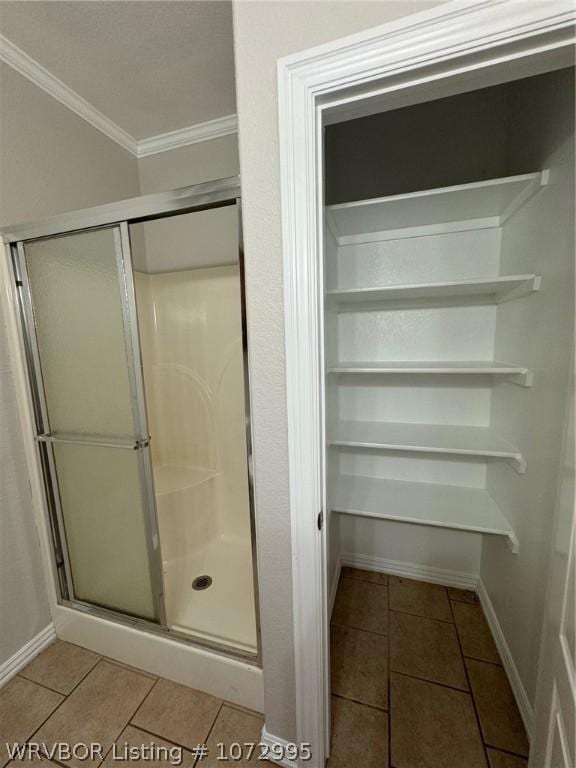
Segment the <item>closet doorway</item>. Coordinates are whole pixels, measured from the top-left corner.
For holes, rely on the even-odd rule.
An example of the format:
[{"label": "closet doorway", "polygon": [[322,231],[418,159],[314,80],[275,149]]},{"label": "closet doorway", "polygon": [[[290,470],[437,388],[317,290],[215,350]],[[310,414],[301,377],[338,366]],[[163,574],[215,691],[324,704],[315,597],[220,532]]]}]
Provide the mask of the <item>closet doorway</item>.
[{"label": "closet doorway", "polygon": [[[573,304],[572,112],[554,84],[542,95],[538,116],[551,128],[551,98],[562,117],[560,135],[540,134],[540,147],[522,113],[520,90],[533,78],[567,78],[561,92],[570,93],[574,62],[573,12],[559,3],[552,18],[534,7],[514,17],[511,2],[492,6],[472,2],[451,4],[329,46],[287,58],[280,65],[281,133],[285,171],[283,180],[290,468],[293,527],[295,630],[299,740],[310,741],[317,757],[330,752],[330,614],[341,564],[454,587],[477,587],[492,628],[500,627],[499,649],[527,726],[535,699],[544,587],[536,587],[529,600],[511,601],[499,585],[515,583],[520,596],[525,582],[545,582],[547,561],[561,451],[562,425],[570,380]],[[390,146],[390,133],[376,132],[376,151],[389,156],[373,176],[377,186],[362,192],[346,187],[355,177],[364,184],[377,163],[372,146],[360,139],[340,180],[334,178],[329,133],[344,152],[347,132],[355,120],[390,120],[402,110],[441,109],[449,99],[471,99],[486,89],[510,88],[502,102],[508,131],[526,132],[504,159],[500,139],[486,131],[494,108],[481,109],[474,125],[480,128],[465,162],[450,162],[451,139],[434,146],[427,119],[421,116],[396,134],[401,143]],[[543,434],[538,416],[541,398],[556,404],[544,431],[549,449],[545,454],[535,436]],[[426,150],[449,158],[435,169],[426,164]],[[479,142],[492,147],[478,164],[473,145]],[[405,187],[394,186],[404,172]]]}]

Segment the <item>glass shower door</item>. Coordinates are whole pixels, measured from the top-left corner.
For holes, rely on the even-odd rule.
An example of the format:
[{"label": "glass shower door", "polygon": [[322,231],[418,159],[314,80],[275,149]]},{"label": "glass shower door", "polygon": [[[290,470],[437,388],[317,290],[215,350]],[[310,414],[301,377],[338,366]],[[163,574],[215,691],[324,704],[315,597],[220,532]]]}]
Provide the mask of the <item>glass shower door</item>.
[{"label": "glass shower door", "polygon": [[33,376],[37,435],[58,544],[56,558],[63,597],[164,624],[162,576],[143,391],[128,230],[124,224],[20,243],[16,259],[26,333],[28,359]]}]

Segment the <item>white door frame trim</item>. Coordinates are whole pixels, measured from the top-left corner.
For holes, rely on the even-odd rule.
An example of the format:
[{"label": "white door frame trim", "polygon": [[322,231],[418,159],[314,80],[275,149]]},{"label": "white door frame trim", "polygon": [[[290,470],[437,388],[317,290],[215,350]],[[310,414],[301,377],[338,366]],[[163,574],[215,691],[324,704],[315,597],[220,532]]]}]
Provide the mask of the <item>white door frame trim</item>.
[{"label": "white door frame trim", "polygon": [[551,58],[569,53],[573,47],[576,16],[572,0],[454,0],[418,14],[278,60],[280,143],[289,460],[297,728],[297,742],[311,743],[314,759],[306,765],[323,768],[326,748],[327,721],[329,717],[327,589],[324,556],[324,533],[318,534],[317,517],[324,504],[323,356],[323,218],[322,129],[329,111],[348,109],[374,95],[386,99],[404,89],[426,84],[428,99],[445,95],[446,81],[459,75],[478,76],[478,88],[486,68],[503,65],[515,72],[509,79],[538,73],[529,69],[536,56]]}]

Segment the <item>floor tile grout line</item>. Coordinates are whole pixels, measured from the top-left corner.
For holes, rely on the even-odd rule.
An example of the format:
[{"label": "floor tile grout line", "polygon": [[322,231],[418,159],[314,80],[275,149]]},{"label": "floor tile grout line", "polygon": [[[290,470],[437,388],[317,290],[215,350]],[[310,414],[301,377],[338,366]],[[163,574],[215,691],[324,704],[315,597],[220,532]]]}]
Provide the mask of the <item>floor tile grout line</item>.
[{"label": "floor tile grout line", "polygon": [[471,690],[457,687],[449,684],[440,682],[401,671],[390,669],[391,674],[399,675],[410,679],[426,683],[456,692],[463,693],[471,695]]},{"label": "floor tile grout line", "polygon": [[446,619],[442,619],[425,615],[412,613],[407,611],[400,610],[393,608],[389,608],[389,613],[399,614],[415,618],[422,619],[435,622],[444,625],[454,625],[453,621]]},{"label": "floor tile grout line", "polygon": [[[137,706],[135,710],[129,717],[112,740],[112,742],[101,761],[95,764],[94,768],[98,768],[104,764],[114,745],[120,736],[131,723],[132,719],[139,710],[158,682],[159,678],[156,678],[138,706]],[[118,666],[133,674],[140,674],[133,669],[129,669],[118,664]],[[108,663],[113,663],[108,660],[107,657],[102,657],[98,663],[98,665],[101,661],[105,661]],[[145,675],[141,676],[150,680],[153,679]]]},{"label": "floor tile grout line", "polygon": [[470,690],[470,694],[474,713],[482,747],[487,768],[490,766],[490,762],[486,744],[475,698],[473,686],[472,686],[468,669],[466,663],[466,658],[464,655],[460,636],[455,619],[456,618],[453,610],[452,601],[449,601],[450,607],[453,617],[456,630],[457,639],[468,685]]},{"label": "floor tile grout line", "polygon": [[504,748],[487,743],[487,748],[491,749],[498,752],[501,752],[507,755],[521,759],[528,762],[529,755],[517,753],[505,748]]},{"label": "floor tile grout line", "polygon": [[[391,656],[389,651],[389,679],[392,673],[401,675],[416,680],[422,681],[458,692],[465,693],[471,695],[471,688],[466,689],[462,688],[435,680],[425,678],[398,670],[393,670]],[[410,615],[417,618],[433,621],[442,625],[446,625],[453,626],[455,635],[458,643],[458,647],[468,686],[469,683],[461,647],[459,641],[457,629],[455,622],[413,614],[408,614],[407,612],[395,610],[389,606],[389,613],[395,614]],[[448,588],[443,585],[439,585],[445,589],[449,602],[451,602],[449,597]],[[392,623],[389,616],[389,630],[391,629]],[[389,631],[389,637],[391,637],[391,631]],[[420,582],[427,584],[429,582]]]},{"label": "floor tile grout line", "polygon": [[[204,738],[203,745],[206,746],[209,740],[211,734],[217,721],[224,706],[223,700],[220,700],[220,705],[206,736]],[[197,766],[203,758],[199,754],[194,761],[193,768]]]},{"label": "floor tile grout line", "polygon": [[449,595],[449,599],[451,603],[455,603],[469,605],[480,605],[479,600],[474,601],[452,598]]},{"label": "floor tile grout line", "polygon": [[336,693],[332,693],[331,695],[336,698],[359,705],[360,706],[367,707],[373,710],[389,715],[389,710],[374,704],[363,701],[346,696]]},{"label": "floor tile grout line", "polygon": [[[166,738],[134,723],[133,720],[152,692],[161,679],[167,679],[141,671],[136,668],[126,665],[114,659],[98,654],[98,658],[92,666],[76,683],[69,693],[58,691],[34,680],[29,679],[18,673],[17,677],[50,692],[62,697],[59,703],[26,739],[27,742],[37,733],[67,700],[98,665],[102,662],[110,663],[134,674],[140,674],[152,682],[151,687],[135,710],[121,727],[102,759],[99,763],[95,761],[91,764],[96,768],[105,762],[118,738],[130,726],[185,750],[190,753],[189,749],[184,745]],[[234,702],[227,702],[214,696],[219,702],[219,707],[205,739],[207,741],[224,706],[228,704],[234,709]],[[64,763],[55,759],[52,761],[63,768],[70,768],[72,762]],[[193,764],[197,765],[198,757]],[[255,717],[259,715],[248,713]],[[189,690],[197,690],[192,688]]]},{"label": "floor tile grout line", "polygon": [[358,632],[360,632],[382,638],[387,637],[389,633],[382,633],[356,626],[348,624],[340,623],[332,621],[331,624],[332,627],[338,627],[344,629],[349,629]]},{"label": "floor tile grout line", "polygon": [[388,632],[384,633],[377,632],[360,627],[348,624],[341,623],[337,621],[331,620],[331,626],[335,626],[362,632],[380,637],[387,637]]},{"label": "floor tile grout line", "polygon": [[123,729],[121,733],[129,727],[142,732],[151,737],[167,743],[172,746],[174,746],[182,749],[186,752],[191,753],[190,748],[183,745],[171,739],[161,736],[146,728],[139,725],[135,725],[130,721]]},{"label": "floor tile grout line", "polygon": [[24,743],[29,743],[32,738],[36,735],[47,722],[57,711],[68,698],[64,696],[63,700],[59,703],[41,723],[37,728],[33,730],[31,734],[24,739]]},{"label": "floor tile grout line", "polygon": [[254,717],[264,720],[264,713],[255,711],[231,701],[226,699],[222,699],[222,706],[230,708],[248,715]]},{"label": "floor tile grout line", "polygon": [[[410,613],[406,611],[401,611],[397,609],[393,609],[389,607],[387,610],[390,613],[394,613],[435,622],[444,625],[452,626],[456,628],[455,622],[449,620],[441,619],[434,617],[426,616],[419,614]],[[389,635],[389,630],[385,633],[350,624],[344,623],[343,621],[331,620],[331,625],[347,628],[372,634],[382,637],[385,637]],[[469,658],[477,660],[484,661],[484,659],[477,659],[477,657],[467,656],[464,658]],[[485,662],[501,666],[503,666],[496,662]]]},{"label": "floor tile grout line", "polygon": [[94,768],[98,768],[100,766],[104,764],[113,747],[117,740],[127,727],[132,724],[131,721],[144,702],[148,697],[158,681],[158,679],[156,679],[151,686],[149,690],[135,710],[130,716],[120,729],[117,734],[112,740],[112,742],[109,748],[106,752],[103,758]]},{"label": "floor tile grout line", "polygon": [[64,696],[64,701],[75,692],[75,691],[88,676],[98,665],[102,661],[104,657],[99,656],[99,657],[93,666],[76,682],[71,690],[67,693],[54,689],[44,684],[28,678],[21,674],[26,668],[25,666],[16,676],[29,682],[34,683],[46,689],[59,694],[59,695]]},{"label": "floor tile grout line", "polygon": [[466,659],[483,663],[502,668],[503,670],[503,663],[491,661],[475,656],[463,654],[464,659]]},{"label": "floor tile grout line", "polygon": [[145,677],[156,680],[160,679],[160,676],[154,674],[133,666],[127,664],[111,657],[106,656],[102,656],[100,660],[110,663],[132,672],[136,674],[140,674]]},{"label": "floor tile grout line", "polygon": [[418,618],[422,618],[440,622],[444,624],[450,624],[454,625],[455,623],[453,619],[444,619],[416,613],[396,608],[389,608],[389,610],[395,613],[400,613],[406,615],[412,616]]},{"label": "floor tile grout line", "polygon": [[18,672],[14,677],[25,681],[37,685],[45,690],[55,693],[67,698],[69,694],[64,693],[43,683],[37,681],[27,677]]},{"label": "floor tile grout line", "polygon": [[83,681],[104,658],[98,654],[98,657],[94,664],[86,671],[74,685],[72,689],[67,693],[54,689],[47,685],[36,681],[23,675],[22,673],[26,668],[25,666],[18,674],[17,672],[18,676],[31,682],[34,682],[49,690],[51,690],[62,695],[66,697],[70,696]]},{"label": "floor tile grout line", "polygon": [[[100,655],[98,659],[92,667],[76,684],[68,694],[63,694],[57,691],[63,698],[59,704],[41,724],[38,728],[37,728],[27,737],[26,741],[30,741],[30,739],[34,737],[47,722],[60,708],[77,689],[82,683],[100,663],[104,659]],[[46,686],[40,686],[47,690],[54,691]],[[21,678],[26,680],[28,678]],[[27,682],[33,682],[32,680]]]},{"label": "floor tile grout line", "polygon": [[138,727],[133,721],[136,716],[161,679],[159,676],[154,682],[145,696],[136,709],[132,714],[129,721],[129,724]]},{"label": "floor tile grout line", "polygon": [[[162,680],[169,680],[166,678],[158,677],[140,704],[132,715],[128,723],[124,726],[123,730],[129,725],[135,728],[143,731],[150,735],[169,742],[184,749],[189,752],[191,751],[189,747],[174,740],[165,738],[164,736],[140,725],[134,722],[134,719],[147,700],[158,683]],[[219,702],[218,710],[207,734],[206,739],[207,740],[218,717],[224,704],[223,700],[209,694],[204,695],[211,696]],[[190,690],[200,693],[205,693],[196,689],[190,688]],[[196,760],[193,764],[196,765]]]},{"label": "floor tile grout line", "polygon": [[[103,661],[108,661],[106,657],[101,656],[89,671],[82,677],[68,694],[63,694],[40,684],[44,689],[57,693],[64,697],[57,706],[25,740],[28,743],[42,728],[48,721],[63,705],[97,666]],[[96,768],[103,764],[112,748],[111,744],[101,761],[90,763]],[[113,739],[112,745],[115,741],[130,723],[130,719],[122,727],[115,738]],[[140,707],[158,681],[157,678],[151,688],[144,698],[140,705],[137,708],[137,712]],[[70,762],[66,763],[59,762],[55,760],[59,765],[63,765],[67,768],[74,764]],[[31,682],[27,678],[21,678]],[[138,674],[136,671],[134,674]]]}]

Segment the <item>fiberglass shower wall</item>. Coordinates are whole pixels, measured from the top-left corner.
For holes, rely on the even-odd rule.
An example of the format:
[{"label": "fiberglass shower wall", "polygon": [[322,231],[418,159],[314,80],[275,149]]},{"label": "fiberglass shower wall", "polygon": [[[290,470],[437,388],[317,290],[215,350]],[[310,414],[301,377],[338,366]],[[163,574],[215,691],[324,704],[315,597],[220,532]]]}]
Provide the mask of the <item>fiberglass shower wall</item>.
[{"label": "fiberglass shower wall", "polygon": [[248,473],[247,421],[237,207],[227,207],[171,217],[131,226],[131,233],[142,357],[163,568],[167,622],[171,628],[248,651],[256,651],[256,631]]}]

